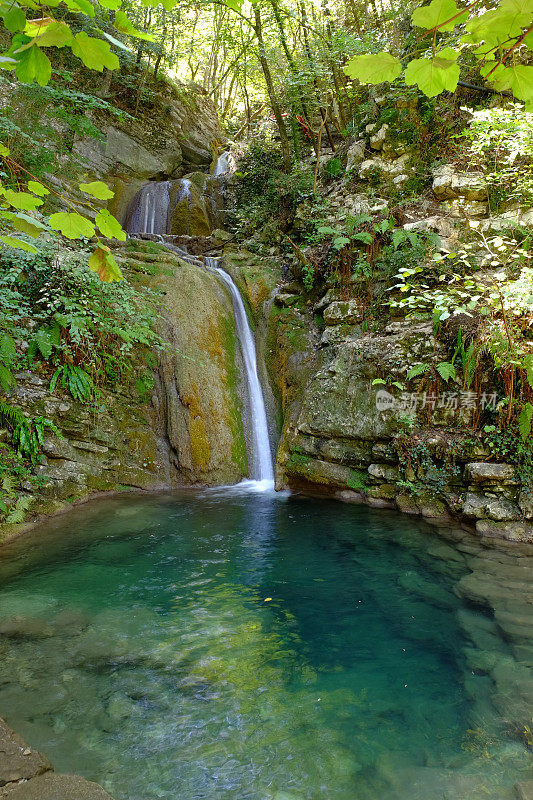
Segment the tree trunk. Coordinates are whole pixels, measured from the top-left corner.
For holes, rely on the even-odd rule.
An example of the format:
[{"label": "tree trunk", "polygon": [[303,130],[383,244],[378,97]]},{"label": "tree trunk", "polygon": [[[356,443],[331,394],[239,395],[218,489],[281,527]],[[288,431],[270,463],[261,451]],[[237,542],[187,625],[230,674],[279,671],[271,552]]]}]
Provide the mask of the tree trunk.
[{"label": "tree trunk", "polygon": [[266,51],[263,36],[263,30],[260,10],[256,0],[252,0],[252,5],[255,23],[254,28],[258,43],[258,50],[259,58],[264,76],[271,106],[277,123],[280,139],[283,162],[285,172],[290,172],[292,164],[290,145],[285,124],[274,86],[270,69],[266,55]]}]

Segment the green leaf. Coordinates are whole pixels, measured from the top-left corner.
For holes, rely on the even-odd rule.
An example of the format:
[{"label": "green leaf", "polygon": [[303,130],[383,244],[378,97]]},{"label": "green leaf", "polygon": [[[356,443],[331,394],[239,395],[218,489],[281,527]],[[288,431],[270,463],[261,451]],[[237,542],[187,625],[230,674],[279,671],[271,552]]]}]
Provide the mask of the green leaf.
[{"label": "green leaf", "polygon": [[430,59],[416,59],[410,62],[407,67],[405,73],[405,83],[411,85],[415,84],[429,97],[433,97],[444,91],[454,92],[456,88],[459,79],[460,71],[459,65],[446,58],[437,58]]},{"label": "green leaf", "polygon": [[387,383],[387,381],[383,379],[379,378],[377,378],[373,380],[371,384],[372,386],[379,385],[386,385]]},{"label": "green leaf", "polygon": [[103,7],[110,10],[116,10],[120,9],[121,4],[121,0],[99,0],[99,4]]},{"label": "green leaf", "polygon": [[119,281],[124,278],[114,258],[107,247],[103,246],[99,246],[93,253],[89,259],[88,265],[91,270],[98,273],[101,280],[105,282]]},{"label": "green leaf", "polygon": [[318,233],[326,235],[333,235],[337,233],[337,230],[336,230],[329,226],[322,226],[317,229]]},{"label": "green leaf", "polygon": [[429,364],[419,364],[412,367],[407,373],[407,379],[414,378],[426,373],[429,369]]},{"label": "green leaf", "polygon": [[114,238],[122,241],[126,241],[127,235],[116,218],[106,209],[100,209],[96,216],[95,221],[103,236],[107,238]]},{"label": "green leaf", "polygon": [[90,37],[83,31],[76,34],[72,47],[73,54],[82,60],[87,67],[101,72],[105,66],[111,70],[119,68],[119,61],[117,55],[111,52],[109,44],[100,39]]},{"label": "green leaf", "polygon": [[43,204],[43,200],[32,195],[26,192],[16,192],[10,189],[4,191],[4,199],[12,206],[21,210],[34,210]]},{"label": "green leaf", "polygon": [[114,37],[110,34],[104,31],[100,31],[111,43],[129,52],[132,52],[132,49],[126,45],[118,39]]},{"label": "green leaf", "polygon": [[338,236],[340,237],[336,237],[333,241],[333,246],[336,250],[340,250],[346,245],[350,243],[350,239],[344,236]]},{"label": "green leaf", "polygon": [[83,184],[85,183],[79,184],[79,188],[85,193],[102,200],[113,198],[115,193],[107,187],[107,184],[101,181],[94,181],[94,182]]},{"label": "green leaf", "polygon": [[41,183],[36,181],[30,180],[28,183],[28,188],[33,194],[41,196],[41,197],[50,194],[50,191]]},{"label": "green leaf", "polygon": [[11,365],[15,362],[17,355],[16,346],[13,337],[8,334],[4,334],[0,341],[0,357],[5,364]]},{"label": "green leaf", "polygon": [[26,23],[26,18],[24,13],[20,7],[12,7],[6,14],[2,15],[4,24],[7,29],[8,30],[13,33],[24,30]]},{"label": "green leaf", "polygon": [[91,238],[95,233],[95,227],[89,220],[79,214],[71,212],[60,212],[51,215],[49,221],[52,228],[59,231],[65,236],[70,239],[87,238]]},{"label": "green leaf", "polygon": [[114,26],[120,32],[142,40],[150,41],[154,41],[154,37],[149,34],[143,32],[136,28],[135,27],[123,11],[117,11],[115,15]]},{"label": "green leaf", "polygon": [[38,250],[32,245],[22,240],[11,237],[10,236],[2,235],[0,239],[3,243],[13,248],[23,250],[34,254],[38,254]]},{"label": "green leaf", "polygon": [[73,36],[71,29],[64,21],[53,21],[45,30],[42,34],[37,37],[36,42],[40,47],[53,46],[60,48],[70,44],[72,42]]},{"label": "green leaf", "polygon": [[344,68],[344,72],[352,79],[357,79],[362,83],[378,84],[384,82],[392,82],[401,74],[402,68],[401,62],[390,54],[383,51],[377,54],[368,54],[354,57],[348,62]]},{"label": "green leaf", "polygon": [[95,10],[90,0],[64,0],[65,3],[70,10],[76,12],[81,12],[92,18],[95,16]]},{"label": "green leaf", "polygon": [[1,144],[0,145],[0,156],[4,157],[8,157],[10,152],[9,150],[5,145]]},{"label": "green leaf", "polygon": [[18,79],[24,83],[31,83],[35,80],[39,85],[44,86],[50,81],[51,75],[51,63],[47,56],[42,52],[38,46],[33,45],[18,54],[17,62],[15,68],[15,73]]},{"label": "green leaf", "polygon": [[455,0],[433,0],[429,5],[418,8],[413,12],[412,17],[413,24],[420,28],[424,28],[429,30],[438,27],[440,31],[452,31],[456,25],[465,21],[468,16],[468,12],[465,12],[451,22],[446,22],[460,13]]},{"label": "green leaf", "polygon": [[367,231],[363,231],[358,233],[357,233],[353,236],[354,240],[360,241],[366,244],[372,244],[373,240],[373,236],[368,232]]},{"label": "green leaf", "polygon": [[533,405],[528,402],[521,411],[518,418],[518,426],[521,437],[525,441],[530,435],[533,416]]},{"label": "green leaf", "polygon": [[17,230],[36,238],[41,234],[43,230],[47,230],[47,226],[35,219],[22,213],[17,213],[6,211],[0,211],[0,215],[10,221],[12,226]]},{"label": "green leaf", "polygon": [[456,376],[456,371],[454,365],[449,362],[440,362],[436,367],[437,371],[443,380],[447,383],[451,379],[455,380]]},{"label": "green leaf", "polygon": [[16,380],[14,376],[9,368],[3,364],[0,364],[0,386],[4,392],[8,392],[16,386]]},{"label": "green leaf", "polygon": [[243,2],[243,0],[224,0],[225,5],[232,10],[239,12],[241,9]]}]

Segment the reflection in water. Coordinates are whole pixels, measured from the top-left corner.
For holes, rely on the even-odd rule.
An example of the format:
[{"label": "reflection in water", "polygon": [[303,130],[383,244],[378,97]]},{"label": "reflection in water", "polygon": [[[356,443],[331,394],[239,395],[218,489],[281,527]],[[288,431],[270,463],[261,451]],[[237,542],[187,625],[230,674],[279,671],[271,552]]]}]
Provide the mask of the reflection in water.
[{"label": "reflection in water", "polygon": [[118,800],[192,800],[199,797],[227,800],[463,800],[511,800],[514,782],[530,778],[531,760],[523,734],[532,717],[530,547],[498,545],[487,549],[463,531],[447,531],[444,539],[424,524],[395,514],[277,495],[247,485],[154,498],[130,498],[93,504],[42,527],[31,537],[3,549],[0,583],[0,713],[34,745],[43,749],[60,771],[77,771],[103,784]]}]

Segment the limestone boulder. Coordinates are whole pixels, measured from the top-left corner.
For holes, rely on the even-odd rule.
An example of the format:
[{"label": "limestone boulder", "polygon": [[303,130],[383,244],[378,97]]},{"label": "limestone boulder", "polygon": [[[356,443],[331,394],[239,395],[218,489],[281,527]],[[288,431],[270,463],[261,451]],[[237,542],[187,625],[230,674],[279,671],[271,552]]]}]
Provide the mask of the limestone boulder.
[{"label": "limestone boulder", "polygon": [[323,314],[326,325],[354,324],[363,320],[363,312],[358,302],[359,301],[353,300],[342,301],[342,300],[333,302],[325,308]]}]

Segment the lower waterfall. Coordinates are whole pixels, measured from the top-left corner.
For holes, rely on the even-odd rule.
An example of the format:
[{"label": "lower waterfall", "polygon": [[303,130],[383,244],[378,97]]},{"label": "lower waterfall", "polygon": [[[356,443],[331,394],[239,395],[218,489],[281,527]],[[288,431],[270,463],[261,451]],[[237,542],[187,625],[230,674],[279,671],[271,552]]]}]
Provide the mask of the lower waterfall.
[{"label": "lower waterfall", "polygon": [[[274,487],[274,471],[263,392],[259,381],[254,337],[249,325],[243,301],[237,287],[230,276],[219,265],[219,259],[205,256],[205,265],[208,270],[219,278],[229,290],[232,300],[236,331],[242,353],[250,408],[250,418],[252,446],[249,474],[249,478],[263,491]],[[171,181],[156,182],[151,180],[142,186],[135,196],[130,206],[127,227],[128,233],[133,235],[146,233],[158,236],[164,246],[189,262],[203,267],[200,258],[189,255],[186,249],[164,241],[163,236],[167,233],[169,213],[171,204]],[[190,198],[191,180],[181,179],[178,183],[178,191],[177,201]],[[217,175],[229,169],[227,154],[223,154],[217,163]]]},{"label": "lower waterfall", "polygon": [[218,266],[220,259],[207,257],[205,259],[207,268],[219,276],[229,290],[232,298],[237,336],[240,343],[245,368],[250,406],[250,412],[253,442],[253,465],[251,478],[264,484],[265,488],[273,484],[274,476],[266,413],[262,390],[257,371],[257,363],[254,338],[249,325],[243,301],[237,287],[230,276]]}]

